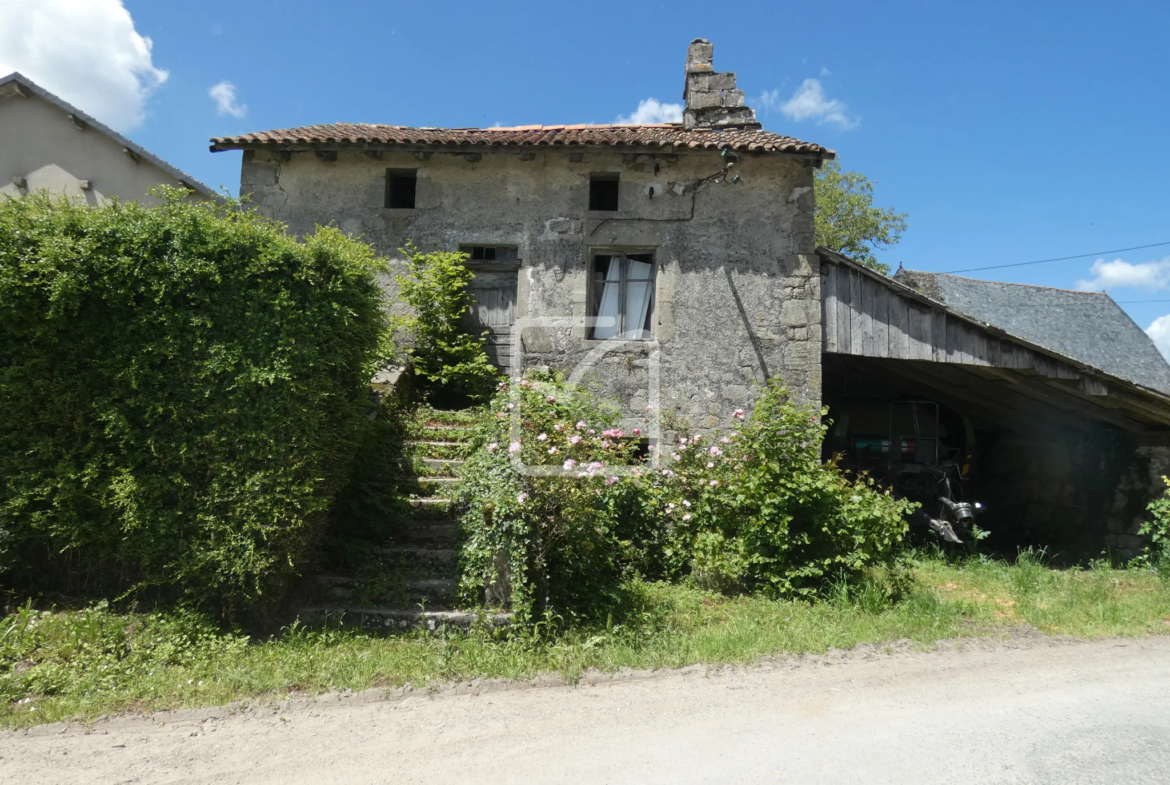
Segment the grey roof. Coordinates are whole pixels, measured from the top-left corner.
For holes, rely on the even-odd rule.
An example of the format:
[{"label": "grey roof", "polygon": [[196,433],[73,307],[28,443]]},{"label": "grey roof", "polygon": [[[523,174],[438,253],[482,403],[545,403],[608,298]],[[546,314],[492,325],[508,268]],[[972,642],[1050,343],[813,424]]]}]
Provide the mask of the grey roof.
[{"label": "grey roof", "polygon": [[1150,338],[1111,297],[1104,293],[1082,292],[1046,287],[979,280],[949,275],[900,269],[893,278],[954,310],[999,328],[1010,334],[1114,376],[1163,393],[1170,393],[1170,367]]},{"label": "grey roof", "polygon": [[46,90],[18,72],[14,72],[6,76],[0,78],[0,98],[10,91],[17,92],[22,88],[54,104],[63,110],[67,115],[71,115],[92,128],[106,135],[119,144],[196,191],[216,200],[223,197],[203,183],[151,153],[143,148],[52,93]]}]

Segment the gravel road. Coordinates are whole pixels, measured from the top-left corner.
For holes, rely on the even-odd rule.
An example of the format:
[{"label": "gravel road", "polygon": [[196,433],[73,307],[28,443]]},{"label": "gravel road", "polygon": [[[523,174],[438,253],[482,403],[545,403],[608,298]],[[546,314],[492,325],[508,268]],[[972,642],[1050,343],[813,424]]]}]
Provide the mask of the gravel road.
[{"label": "gravel road", "polygon": [[928,653],[902,645],[770,661],[746,668],[725,667],[594,678],[576,687],[493,683],[464,685],[433,693],[372,692],[103,721],[91,727],[57,725],[0,734],[0,783],[532,783],[536,782],[679,783],[1163,783],[1170,782],[1170,637],[1080,642],[1031,636],[1017,640],[947,643]]}]

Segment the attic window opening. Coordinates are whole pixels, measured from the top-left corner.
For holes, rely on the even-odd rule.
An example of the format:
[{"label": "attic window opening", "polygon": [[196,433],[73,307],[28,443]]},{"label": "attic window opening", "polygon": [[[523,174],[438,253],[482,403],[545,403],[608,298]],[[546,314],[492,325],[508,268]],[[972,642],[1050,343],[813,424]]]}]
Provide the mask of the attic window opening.
[{"label": "attic window opening", "polygon": [[386,173],[386,195],[385,204],[386,208],[405,209],[414,209],[416,200],[417,170],[388,169]]},{"label": "attic window opening", "polygon": [[607,251],[594,254],[591,262],[588,319],[589,339],[654,340],[651,330],[654,302],[656,268],[653,253],[628,253],[620,251]]},{"label": "attic window opening", "polygon": [[593,173],[590,178],[589,211],[617,211],[619,207],[619,195],[620,175],[616,173]]},{"label": "attic window opening", "polygon": [[470,263],[488,263],[519,264],[518,246],[500,246],[462,245],[460,251],[468,255]]}]

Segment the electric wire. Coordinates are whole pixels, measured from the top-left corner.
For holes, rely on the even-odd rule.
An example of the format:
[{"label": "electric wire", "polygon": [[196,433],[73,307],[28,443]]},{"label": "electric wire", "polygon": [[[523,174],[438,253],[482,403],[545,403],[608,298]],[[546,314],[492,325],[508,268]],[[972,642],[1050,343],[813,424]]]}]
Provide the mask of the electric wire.
[{"label": "electric wire", "polygon": [[946,271],[938,274],[951,274],[1018,267],[1098,256],[1170,245],[1170,241],[1151,244],[1070,256],[1016,263],[980,267]]}]

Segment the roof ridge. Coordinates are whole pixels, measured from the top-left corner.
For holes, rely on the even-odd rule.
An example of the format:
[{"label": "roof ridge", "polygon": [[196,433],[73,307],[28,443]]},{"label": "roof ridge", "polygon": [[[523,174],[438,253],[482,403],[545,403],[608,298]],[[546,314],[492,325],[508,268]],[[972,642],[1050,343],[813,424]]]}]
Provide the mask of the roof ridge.
[{"label": "roof ridge", "polygon": [[1105,291],[1100,292],[1080,290],[1034,284],[990,280],[956,275],[948,273],[942,273],[927,271],[912,270],[905,268],[901,268],[907,273],[936,276],[940,276],[979,283],[988,283],[1001,285],[1041,289],[1064,292],[1081,295],[1092,295],[1110,297]]}]

